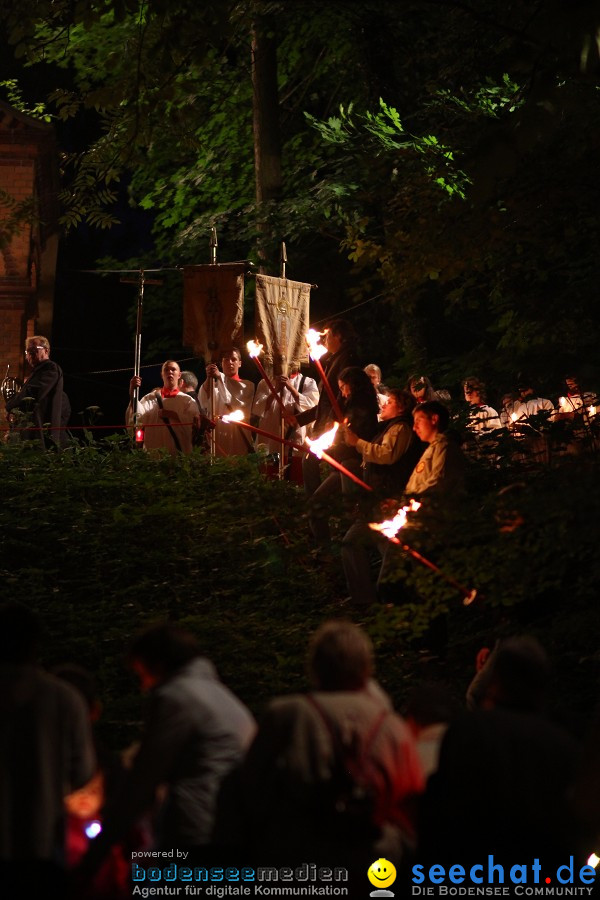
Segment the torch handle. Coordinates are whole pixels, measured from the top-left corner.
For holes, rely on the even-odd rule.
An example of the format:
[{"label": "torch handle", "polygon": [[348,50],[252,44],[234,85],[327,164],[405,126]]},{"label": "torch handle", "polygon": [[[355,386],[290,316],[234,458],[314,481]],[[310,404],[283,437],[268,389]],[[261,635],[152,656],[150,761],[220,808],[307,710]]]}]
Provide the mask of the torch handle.
[{"label": "torch handle", "polygon": [[281,394],[277,392],[260,361],[257,356],[253,357],[255,363],[271,394],[278,403],[281,409],[282,416],[285,416],[287,413]]},{"label": "torch handle", "polygon": [[330,400],[335,417],[338,422],[343,423],[343,416],[336,396],[335,396],[330,383],[319,359],[314,359],[315,366],[318,369],[321,380]]}]

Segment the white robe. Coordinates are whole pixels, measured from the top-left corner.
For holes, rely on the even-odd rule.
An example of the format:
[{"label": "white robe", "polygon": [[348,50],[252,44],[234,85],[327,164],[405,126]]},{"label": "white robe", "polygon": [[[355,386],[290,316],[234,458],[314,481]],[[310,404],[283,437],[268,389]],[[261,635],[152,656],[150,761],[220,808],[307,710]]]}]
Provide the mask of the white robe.
[{"label": "white robe", "polygon": [[[199,393],[200,405],[206,409],[209,417],[226,415],[236,410],[242,410],[245,422],[249,423],[254,395],[255,387],[251,381],[226,377],[222,372],[217,378],[206,380],[202,385]],[[224,423],[217,420],[215,432],[216,456],[245,455],[253,450],[252,433],[248,430],[231,423]],[[209,388],[209,380],[213,384],[214,410],[211,406],[211,393]]]},{"label": "white robe", "polygon": [[[280,436],[281,410],[278,402],[274,399],[264,379],[258,384],[254,400],[252,414],[260,418],[259,427],[275,435]],[[281,396],[285,409],[294,415],[317,405],[319,398],[319,392],[318,387],[314,379],[298,373],[289,379],[293,386],[301,393],[297,401],[287,387],[282,390]],[[257,446],[262,444],[266,446],[269,453],[281,453],[282,446],[277,440],[264,437],[263,435],[257,435]],[[306,434],[306,426],[300,426],[295,429],[288,439],[299,444],[303,444]],[[304,376],[304,381],[300,392],[300,385]]]},{"label": "white robe", "polygon": [[[179,452],[171,432],[159,415],[161,411],[157,399],[157,392],[153,391],[139,400],[137,424],[144,426],[144,450],[166,449],[173,455]],[[167,414],[171,413],[170,420],[171,427],[179,442],[182,452],[188,454],[192,449],[193,421],[199,417],[199,408],[195,398],[180,391],[176,396],[162,398],[163,409]],[[127,408],[126,419],[128,425],[132,425],[134,420],[131,403]]]}]

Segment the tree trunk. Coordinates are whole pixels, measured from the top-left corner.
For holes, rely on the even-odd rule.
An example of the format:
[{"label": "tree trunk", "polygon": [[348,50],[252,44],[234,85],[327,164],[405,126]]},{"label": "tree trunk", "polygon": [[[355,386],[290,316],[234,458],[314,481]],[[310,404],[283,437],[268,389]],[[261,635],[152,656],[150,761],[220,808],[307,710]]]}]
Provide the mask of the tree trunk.
[{"label": "tree trunk", "polygon": [[256,196],[258,212],[259,248],[260,267],[263,272],[268,257],[275,254],[275,241],[283,236],[272,234],[268,205],[280,198],[282,186],[281,163],[281,146],[279,130],[279,112],[277,74],[277,51],[275,38],[268,19],[257,16],[252,26],[252,48],[253,120]]}]

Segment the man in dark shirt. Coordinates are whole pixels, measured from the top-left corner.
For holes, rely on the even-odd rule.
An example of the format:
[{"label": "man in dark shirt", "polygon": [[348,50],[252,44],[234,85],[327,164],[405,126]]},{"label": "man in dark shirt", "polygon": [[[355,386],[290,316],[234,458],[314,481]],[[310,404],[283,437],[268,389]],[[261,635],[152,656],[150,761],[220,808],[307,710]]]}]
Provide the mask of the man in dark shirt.
[{"label": "man in dark shirt", "polygon": [[[333,319],[327,326],[323,342],[329,352],[323,359],[323,370],[334,394],[338,395],[338,380],[341,373],[346,367],[358,365],[356,353],[354,346],[356,338],[353,327],[345,319]],[[319,400],[317,405],[294,416],[288,416],[287,421],[295,427],[312,424],[310,436],[315,439],[332,427],[335,417],[330,397],[322,382],[319,386]],[[303,476],[305,491],[310,496],[315,492],[321,483],[320,468],[320,460],[312,454],[308,454],[303,461]]]},{"label": "man in dark shirt", "polygon": [[[13,427],[18,427],[21,440],[37,440],[45,449],[53,443],[61,445],[61,428],[63,401],[63,374],[61,369],[50,357],[50,345],[47,338],[35,335],[27,339],[25,353],[32,370],[20,391],[6,402],[7,414],[19,410],[22,414],[21,419],[28,427],[21,427],[15,416],[11,416]],[[49,430],[44,430],[44,425],[49,425]]]}]

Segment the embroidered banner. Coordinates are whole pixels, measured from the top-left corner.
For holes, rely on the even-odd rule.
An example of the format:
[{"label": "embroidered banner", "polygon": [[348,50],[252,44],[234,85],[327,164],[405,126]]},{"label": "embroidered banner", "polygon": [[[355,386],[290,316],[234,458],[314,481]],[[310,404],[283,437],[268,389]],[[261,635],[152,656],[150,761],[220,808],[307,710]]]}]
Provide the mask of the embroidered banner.
[{"label": "embroidered banner", "polygon": [[222,358],[222,353],[233,345],[242,348],[244,342],[243,327],[244,277],[245,263],[184,266],[183,346],[192,347],[195,354],[204,358],[205,363],[217,362]]},{"label": "embroidered banner", "polygon": [[257,339],[264,347],[264,367],[276,374],[287,374],[291,363],[297,365],[309,363],[309,356],[305,336],[309,328],[310,285],[281,278],[263,275],[256,275],[256,293],[255,320]]}]

